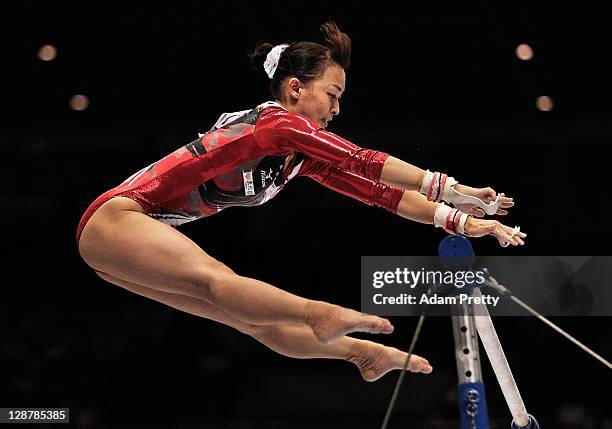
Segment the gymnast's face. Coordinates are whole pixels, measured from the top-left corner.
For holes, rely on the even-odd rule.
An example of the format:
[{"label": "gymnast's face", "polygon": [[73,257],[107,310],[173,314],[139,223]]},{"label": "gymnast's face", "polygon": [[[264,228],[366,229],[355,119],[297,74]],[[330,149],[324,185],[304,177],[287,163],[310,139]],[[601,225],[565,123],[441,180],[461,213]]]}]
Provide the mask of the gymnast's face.
[{"label": "gymnast's face", "polygon": [[345,71],[339,66],[331,63],[325,70],[322,76],[306,84],[304,84],[296,78],[291,78],[288,82],[287,86],[288,92],[286,107],[290,112],[302,114],[306,116],[322,128],[326,128],[333,117],[340,113],[340,99],[345,90],[346,80]]}]

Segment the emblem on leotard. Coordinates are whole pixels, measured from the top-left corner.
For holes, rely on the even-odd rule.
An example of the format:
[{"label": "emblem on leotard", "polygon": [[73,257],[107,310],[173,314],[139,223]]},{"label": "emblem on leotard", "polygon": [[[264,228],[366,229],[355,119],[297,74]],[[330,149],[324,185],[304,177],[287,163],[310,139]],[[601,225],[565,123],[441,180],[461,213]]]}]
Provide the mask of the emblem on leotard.
[{"label": "emblem on leotard", "polygon": [[245,164],[205,182],[197,188],[204,205],[212,209],[220,210],[227,207],[238,206],[256,206],[262,204],[271,198],[282,189],[285,181],[282,174],[286,156],[269,156],[252,160]]},{"label": "emblem on leotard", "polygon": [[[266,186],[266,180],[269,179],[272,181],[274,180],[273,176],[272,178],[273,170],[271,167],[266,175],[266,171],[262,169],[260,173],[261,177],[262,188],[265,188]],[[277,172],[275,177],[278,176],[279,173]]]},{"label": "emblem on leotard", "polygon": [[243,179],[244,185],[245,195],[250,196],[255,195],[255,190],[252,171],[243,171]]}]

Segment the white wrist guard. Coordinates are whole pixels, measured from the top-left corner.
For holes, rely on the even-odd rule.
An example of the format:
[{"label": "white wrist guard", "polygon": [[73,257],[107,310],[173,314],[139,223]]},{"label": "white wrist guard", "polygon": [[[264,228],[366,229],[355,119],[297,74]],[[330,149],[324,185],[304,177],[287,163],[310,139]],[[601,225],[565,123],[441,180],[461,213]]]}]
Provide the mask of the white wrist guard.
[{"label": "white wrist guard", "polygon": [[434,224],[436,227],[440,227],[450,234],[465,234],[465,225],[470,215],[464,213],[457,209],[448,206],[442,203],[439,203],[434,215]]},{"label": "white wrist guard", "polygon": [[454,178],[438,172],[433,173],[427,170],[423,180],[420,192],[426,195],[428,200],[436,202],[444,201],[456,205],[464,205],[468,204],[476,206],[480,208],[488,215],[492,215],[496,213],[501,203],[501,198],[505,195],[502,193],[498,194],[495,202],[486,203],[479,198],[461,193],[454,189],[454,185],[458,183]]},{"label": "white wrist guard", "polygon": [[445,174],[437,172],[431,172],[427,170],[422,183],[420,193],[426,195],[428,200],[436,202],[445,201],[449,202],[447,199],[450,191],[454,185],[458,183],[453,177],[450,177]]}]

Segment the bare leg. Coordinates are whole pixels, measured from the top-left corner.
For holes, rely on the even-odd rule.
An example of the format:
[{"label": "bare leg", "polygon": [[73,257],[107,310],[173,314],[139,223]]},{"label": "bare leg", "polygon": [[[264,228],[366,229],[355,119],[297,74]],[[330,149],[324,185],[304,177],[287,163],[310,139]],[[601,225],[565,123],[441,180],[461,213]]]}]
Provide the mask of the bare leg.
[{"label": "bare leg", "polygon": [[175,229],[145,215],[139,205],[130,199],[118,197],[108,201],[99,208],[84,228],[79,245],[80,254],[91,267],[119,279],[160,291],[197,298],[220,308],[231,317],[248,324],[261,325],[288,323],[309,325],[320,342],[332,342],[349,332],[391,333],[393,328],[389,321],[375,316],[363,315],[355,311],[319,301],[307,300],[260,281],[237,275],[203,251],[199,246]]},{"label": "bare leg", "polygon": [[[138,294],[165,304],[182,311],[222,323],[251,336],[274,351],[283,355],[299,359],[322,358],[347,360],[355,364],[366,381],[373,381],[381,377],[390,370],[402,368],[406,358],[406,353],[394,348],[388,347],[372,342],[345,336],[334,343],[325,345],[321,344],[314,335],[311,329],[303,325],[251,325],[234,319],[212,304],[187,296],[162,292],[122,280],[103,273],[97,273],[100,277],[112,283]],[[412,356],[409,369],[414,372],[431,372],[431,368],[426,360],[418,356]]]}]

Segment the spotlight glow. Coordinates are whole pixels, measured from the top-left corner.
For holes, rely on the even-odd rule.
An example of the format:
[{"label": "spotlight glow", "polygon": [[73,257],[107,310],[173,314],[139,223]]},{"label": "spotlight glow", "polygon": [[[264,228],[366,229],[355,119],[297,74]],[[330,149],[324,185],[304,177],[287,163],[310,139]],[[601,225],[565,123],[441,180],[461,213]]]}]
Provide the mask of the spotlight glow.
[{"label": "spotlight glow", "polygon": [[70,106],[73,110],[80,111],[86,110],[89,106],[89,100],[87,96],[78,94],[73,96],[72,96],[70,100]]},{"label": "spotlight glow", "polygon": [[539,96],[536,100],[536,107],[541,111],[549,111],[553,109],[554,105],[553,101],[552,100],[549,96]]},{"label": "spotlight glow", "polygon": [[516,49],[516,54],[518,58],[522,60],[527,61],[532,59],[534,54],[532,49],[529,45],[525,44],[520,44]]},{"label": "spotlight glow", "polygon": [[39,49],[38,54],[38,58],[43,61],[47,61],[45,62],[51,61],[55,59],[57,55],[57,49],[52,45],[44,45]]}]

